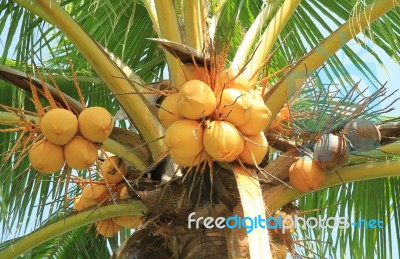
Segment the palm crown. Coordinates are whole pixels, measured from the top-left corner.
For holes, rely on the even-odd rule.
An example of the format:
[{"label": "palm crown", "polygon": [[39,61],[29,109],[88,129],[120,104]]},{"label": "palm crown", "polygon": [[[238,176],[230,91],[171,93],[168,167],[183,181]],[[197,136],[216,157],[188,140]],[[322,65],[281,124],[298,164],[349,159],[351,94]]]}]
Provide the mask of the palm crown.
[{"label": "palm crown", "polygon": [[[66,1],[39,0],[35,1],[6,1],[0,4],[1,28],[9,27],[1,56],[0,89],[1,154],[4,159],[0,173],[0,210],[3,233],[0,257],[16,256],[22,253],[27,257],[109,257],[111,249],[116,257],[136,254],[137,258],[156,258],[213,256],[220,258],[252,257],[263,258],[285,256],[287,250],[293,254],[332,256],[347,256],[350,246],[355,259],[375,254],[380,258],[389,258],[396,252],[399,236],[395,230],[399,217],[397,208],[399,163],[398,126],[395,119],[384,117],[390,111],[393,93],[387,91],[381,78],[346,44],[353,39],[381,64],[382,60],[367,43],[367,38],[398,63],[398,7],[395,1],[385,0],[346,2],[303,0],[259,1],[208,1],[198,0],[176,1],[155,0],[131,1]],[[220,85],[217,76],[229,67],[244,76],[252,89],[258,89],[271,114],[262,134],[271,146],[268,155],[262,154],[261,162],[253,163],[256,151],[251,152],[249,162],[237,156],[231,161],[216,158],[208,149],[200,166],[175,170],[181,164],[164,138],[165,130],[157,115],[162,98],[179,91],[188,78],[188,65],[197,72],[204,67],[206,72],[202,79],[217,97],[235,77]],[[97,147],[103,160],[112,154],[122,158],[130,168],[125,180],[130,193],[128,201],[121,200],[118,193],[122,187],[104,180],[104,176],[96,173],[101,163],[79,172],[68,166],[50,176],[31,168],[27,154],[42,132],[34,126],[41,124],[47,104],[66,107],[77,115],[86,107],[99,106],[106,108],[117,121],[111,135]],[[301,157],[307,157],[323,134],[332,133],[339,136],[350,137],[342,131],[346,124],[360,116],[380,126],[378,130],[380,148],[361,153],[355,151],[353,140],[350,157],[322,172],[324,177],[311,188],[308,181],[305,190],[288,179],[290,168]],[[215,229],[198,231],[186,229],[188,216],[193,211],[205,216],[302,215],[328,217],[350,217],[355,222],[361,219],[378,219],[384,222],[384,228],[312,229],[296,229],[296,234],[257,229],[246,237],[244,229],[222,232]],[[128,215],[145,216],[144,224],[133,233],[127,228],[122,228],[117,236],[106,239],[87,226],[94,222]],[[102,182],[112,196],[80,212],[72,211],[74,199],[88,182]],[[195,120],[205,132],[213,120],[222,121],[230,115],[214,111]],[[352,78],[352,69],[359,71],[369,83],[371,94],[367,95]],[[335,53],[341,50],[353,64],[350,70]],[[377,101],[387,103],[384,108],[374,108]],[[39,231],[29,235],[31,228]],[[241,94],[233,103],[240,102]]]}]

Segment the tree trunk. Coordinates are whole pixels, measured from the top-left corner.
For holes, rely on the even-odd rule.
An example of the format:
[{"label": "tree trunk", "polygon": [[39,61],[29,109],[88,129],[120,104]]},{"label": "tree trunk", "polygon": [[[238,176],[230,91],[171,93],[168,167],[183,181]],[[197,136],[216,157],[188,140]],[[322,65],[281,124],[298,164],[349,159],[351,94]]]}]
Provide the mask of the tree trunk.
[{"label": "tree trunk", "polygon": [[114,258],[240,258],[247,257],[246,252],[239,248],[248,245],[241,242],[247,236],[228,229],[204,228],[202,222],[199,229],[195,229],[195,222],[188,228],[188,214],[195,212],[195,217],[228,217],[232,215],[239,201],[239,196],[235,180],[232,173],[215,167],[212,175],[208,169],[204,172],[185,172],[186,177],[170,182],[159,188],[149,190],[142,187],[137,189],[134,193],[147,205],[149,212],[146,222],[140,231],[135,232],[127,242],[114,254]]}]

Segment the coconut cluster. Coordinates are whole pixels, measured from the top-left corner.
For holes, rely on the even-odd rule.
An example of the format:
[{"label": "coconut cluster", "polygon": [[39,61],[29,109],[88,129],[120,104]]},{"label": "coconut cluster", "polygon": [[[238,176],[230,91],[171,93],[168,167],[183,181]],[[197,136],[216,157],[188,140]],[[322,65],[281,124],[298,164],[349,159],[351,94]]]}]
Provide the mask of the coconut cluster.
[{"label": "coconut cluster", "polygon": [[314,145],[314,151],[311,155],[302,157],[299,160],[292,164],[289,170],[289,178],[292,185],[297,189],[305,192],[317,189],[320,187],[325,177],[327,172],[338,169],[348,163],[350,148],[347,139],[342,135],[338,136],[333,134],[323,134]]},{"label": "coconut cluster", "polygon": [[188,81],[181,86],[179,92],[167,96],[161,104],[158,115],[161,123],[166,129],[165,136],[165,141],[174,162],[182,166],[196,166],[208,156],[217,161],[231,162],[238,159],[245,163],[253,165],[259,164],[265,156],[268,150],[268,143],[263,131],[271,120],[271,112],[265,104],[260,93],[251,89],[248,78],[234,69],[228,69],[217,75],[215,82],[212,87],[206,83],[208,77],[202,69],[197,75],[193,75],[196,70],[192,69]]},{"label": "coconut cluster", "polygon": [[[96,206],[115,199],[122,200],[127,200],[131,198],[128,191],[127,187],[123,182],[124,179],[128,172],[127,164],[119,157],[115,156],[109,156],[100,166],[100,173],[105,183],[90,183],[84,186],[80,195],[76,197],[73,207],[77,212],[91,207]],[[103,220],[96,222],[96,231],[105,237],[113,237],[122,227],[129,228],[136,228],[142,224],[143,220],[141,216],[122,216]]]},{"label": "coconut cluster", "polygon": [[105,237],[111,237],[115,235],[121,228],[122,227],[133,229],[139,227],[143,222],[143,218],[140,216],[129,215],[127,216],[122,216],[98,221],[95,223],[96,229],[96,231],[100,234]]},{"label": "coconut cluster", "polygon": [[[118,189],[116,195],[112,195],[110,189],[104,184],[96,184],[92,183],[87,185],[83,188],[82,193],[77,197],[75,199],[73,207],[74,210],[79,211],[98,205],[111,200],[114,196],[121,200],[127,200],[131,198],[125,185],[120,185],[123,187]],[[99,221],[95,223],[96,229],[97,232],[105,237],[111,237],[115,235],[122,227],[129,228],[136,228],[140,226],[143,222],[143,218],[140,216],[124,216],[116,217]]]},{"label": "coconut cluster", "polygon": [[72,168],[79,170],[84,170],[90,167],[97,159],[98,144],[106,140],[110,135],[114,125],[114,120],[111,114],[105,109],[101,107],[91,107],[83,110],[80,114],[78,118],[69,110],[60,108],[50,109],[42,118],[40,124],[41,131],[45,138],[33,145],[29,153],[29,159],[32,167],[41,172],[46,174],[50,174],[61,170],[65,162]]},{"label": "coconut cluster", "polygon": [[338,136],[333,134],[325,134],[321,136],[314,146],[313,158],[309,157],[302,157],[289,168],[289,177],[291,182],[294,187],[302,191],[308,191],[319,188],[323,181],[327,172],[341,168],[348,163],[350,152],[363,152],[372,150],[379,146],[381,139],[380,130],[371,122],[364,118],[357,118],[349,121],[345,126],[343,132],[345,133]]}]

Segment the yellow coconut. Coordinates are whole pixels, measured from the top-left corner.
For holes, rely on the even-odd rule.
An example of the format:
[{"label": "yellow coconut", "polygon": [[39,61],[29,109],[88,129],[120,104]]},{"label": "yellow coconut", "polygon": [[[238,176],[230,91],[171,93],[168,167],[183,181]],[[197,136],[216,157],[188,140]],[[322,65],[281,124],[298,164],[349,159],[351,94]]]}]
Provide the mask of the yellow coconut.
[{"label": "yellow coconut", "polygon": [[185,118],[192,119],[199,119],[210,115],[214,112],[216,108],[217,102],[216,98],[210,86],[203,82],[198,80],[192,80],[185,83],[181,88],[179,94],[178,101],[178,108],[181,113]]},{"label": "yellow coconut", "polygon": [[318,165],[318,163],[307,156],[301,158],[290,166],[289,173],[289,178],[292,185],[297,189],[301,191],[305,192],[316,189],[320,187],[324,179],[326,174],[324,170]]},{"label": "yellow coconut", "polygon": [[177,100],[179,96],[179,93],[175,93],[166,97],[161,104],[161,106],[158,111],[158,116],[161,123],[165,128],[167,128],[174,122],[178,120],[183,119],[183,116],[179,111],[177,103]]},{"label": "yellow coconut", "polygon": [[253,100],[250,94],[243,90],[239,89],[232,88],[228,88],[223,91],[219,94],[217,98],[219,103],[218,107],[218,111],[222,119],[231,123],[236,126],[243,125],[250,117],[252,112],[252,108]]},{"label": "yellow coconut", "polygon": [[[87,184],[83,189],[81,195],[81,199],[84,200],[89,200],[88,203],[91,200],[96,201],[96,204],[103,202],[110,196],[110,193],[106,186],[101,184]],[[86,205],[85,201],[84,204]]]},{"label": "yellow coconut", "polygon": [[78,121],[75,115],[71,111],[64,109],[59,108],[55,108],[47,112],[43,117],[40,123],[41,130],[44,136],[50,141],[55,144],[59,145],[63,145],[67,143],[74,137],[77,132],[78,128]]},{"label": "yellow coconut", "polygon": [[127,186],[124,186],[119,192],[119,198],[122,200],[127,200],[131,198],[131,194],[130,196],[128,189],[127,190]]},{"label": "yellow coconut", "polygon": [[80,197],[82,198],[80,199],[84,207],[87,208],[95,206],[100,205],[101,202],[98,202],[98,201],[94,199],[89,199],[84,197]]},{"label": "yellow coconut", "polygon": [[232,88],[241,89],[247,92],[247,94],[250,90],[250,86],[249,81],[243,74],[240,74],[239,70],[231,68],[229,68],[221,72],[217,77],[217,81],[218,89],[223,89]]},{"label": "yellow coconut", "polygon": [[79,170],[84,170],[90,167],[96,160],[98,154],[96,144],[92,142],[81,136],[75,136],[64,148],[65,159],[68,165],[73,168]]},{"label": "yellow coconut", "polygon": [[127,216],[123,216],[112,218],[112,221],[116,224],[123,227],[134,228],[136,228],[140,226],[143,222],[143,216],[129,215]]},{"label": "yellow coconut", "polygon": [[206,68],[199,65],[196,66],[192,64],[185,64],[182,66],[182,70],[179,70],[177,78],[177,88],[180,89],[185,82],[192,80],[198,80],[202,81],[206,83],[209,83],[210,79],[208,72],[210,68],[206,69]]},{"label": "yellow coconut", "polygon": [[281,117],[281,120],[284,121],[289,121],[290,119],[290,111],[288,107],[286,106],[282,108],[279,113],[280,113]]},{"label": "yellow coconut", "polygon": [[268,149],[268,142],[263,131],[256,135],[246,136],[245,137],[245,143],[244,148],[242,152],[239,156],[239,159],[247,164],[256,165],[260,164],[267,153]]},{"label": "yellow coconut", "polygon": [[244,140],[240,133],[235,126],[228,122],[222,121],[211,121],[204,131],[203,141],[204,147],[207,153],[216,160],[230,162],[234,161],[243,150],[244,148]]},{"label": "yellow coconut", "polygon": [[73,209],[77,211],[80,211],[85,209],[86,207],[83,202],[80,195],[76,197],[74,201]]},{"label": "yellow coconut", "polygon": [[49,174],[54,173],[60,171],[63,166],[65,161],[64,156],[63,148],[61,146],[53,144],[53,143],[45,139],[41,141],[34,144],[29,152],[29,158],[31,166],[42,173]]},{"label": "yellow coconut", "polygon": [[126,163],[122,160],[122,158],[115,156],[109,158],[103,162],[100,168],[103,176],[107,183],[111,184],[115,184],[121,182],[127,174],[128,171]]},{"label": "yellow coconut", "polygon": [[237,127],[243,134],[248,135],[255,135],[264,130],[267,126],[271,119],[271,113],[267,106],[264,103],[257,100],[253,100],[252,111],[250,114],[250,116],[247,121],[243,124]]},{"label": "yellow coconut", "polygon": [[282,116],[281,113],[278,113],[275,117],[273,121],[271,123],[269,128],[272,129],[273,129],[281,125],[282,120]]},{"label": "yellow coconut", "polygon": [[172,159],[176,164],[187,167],[194,166],[195,166],[201,163],[206,157],[207,154],[204,149],[203,151],[193,156],[181,156],[176,154],[172,151],[170,151],[170,154]]},{"label": "yellow coconut", "polygon": [[82,135],[89,140],[93,142],[97,142],[99,143],[104,141],[108,138],[111,133],[114,126],[114,118],[105,108],[101,107],[90,107],[83,110],[80,114],[78,118],[79,126],[79,130]]},{"label": "yellow coconut", "polygon": [[193,120],[183,119],[175,122],[166,130],[165,137],[165,141],[166,145],[170,151],[177,155],[181,157],[193,157],[197,155],[203,148],[203,141],[202,143],[203,135],[203,128],[198,122]]},{"label": "yellow coconut", "polygon": [[107,220],[103,220],[96,222],[96,229],[98,233],[105,237],[111,237],[115,235],[120,229],[121,227],[113,222],[112,219],[105,219]]}]

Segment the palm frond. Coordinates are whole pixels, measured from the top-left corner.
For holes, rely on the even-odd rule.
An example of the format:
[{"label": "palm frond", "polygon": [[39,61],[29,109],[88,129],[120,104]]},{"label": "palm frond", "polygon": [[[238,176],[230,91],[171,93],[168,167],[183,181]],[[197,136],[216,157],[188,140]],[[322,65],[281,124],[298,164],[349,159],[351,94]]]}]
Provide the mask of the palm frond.
[{"label": "palm frond", "polygon": [[[398,231],[395,231],[399,221],[399,212],[396,207],[399,199],[399,177],[393,177],[385,179],[377,179],[347,184],[317,192],[306,196],[298,201],[300,211],[305,212],[305,217],[320,217],[324,219],[333,218],[345,217],[349,219],[350,227],[342,229],[333,226],[333,219],[330,223],[332,227],[322,228],[307,228],[304,226],[299,226],[297,239],[306,241],[298,243],[306,246],[321,256],[340,257],[364,258],[373,254],[376,258],[389,258],[399,253],[398,247],[393,245],[400,242]],[[313,255],[299,245],[297,248],[300,254],[311,256]],[[371,220],[381,220],[383,224],[381,229],[378,225],[378,223],[369,225]],[[361,220],[366,220],[355,226],[351,223],[357,223]],[[353,247],[349,255],[349,247]]]},{"label": "palm frond", "polygon": [[[298,201],[302,211],[321,208],[317,211],[306,215],[320,215],[324,217],[349,216],[356,220],[362,217],[367,219],[378,218],[385,221],[383,230],[353,228],[345,230],[325,229],[303,229],[297,238],[316,240],[307,244],[321,256],[340,257],[348,256],[349,247],[362,247],[352,256],[359,258],[376,254],[378,258],[392,258],[400,252],[393,243],[400,243],[399,225],[400,219],[398,204],[400,187],[398,177],[347,184],[308,195]],[[62,91],[74,98],[79,99],[71,77],[73,70],[77,75],[87,106],[100,105],[115,114],[120,108],[118,101],[98,78],[94,70],[68,39],[56,28],[11,1],[0,1],[0,31],[4,41],[0,43],[0,62],[35,75],[32,64],[36,64],[44,76],[52,75]],[[140,77],[146,82],[154,82],[168,77],[164,52],[157,45],[145,39],[158,37],[145,6],[137,0],[119,1],[107,0],[71,1],[57,1],[93,39],[116,55]],[[48,216],[63,214],[72,201],[66,199],[75,195],[76,189],[67,189],[62,177],[65,173],[52,177],[43,176],[32,170],[25,170],[30,166],[26,158],[19,166],[15,166],[13,158],[0,165],[0,227],[3,240],[8,240],[27,233],[44,225]],[[269,75],[286,67],[302,57],[347,20],[352,14],[374,1],[340,1],[308,0],[302,2],[288,22],[274,46],[271,59],[263,68],[263,75]],[[63,258],[67,257],[86,258],[94,257],[101,258],[110,256],[107,246],[112,247],[120,241],[114,240],[109,243],[93,235],[93,230],[82,227],[49,241],[26,254],[27,258]],[[245,33],[259,13],[262,5],[261,1],[242,0],[238,1],[221,1],[223,8],[218,20],[217,41],[221,47],[229,47],[228,60],[232,60]],[[325,78],[331,83],[336,80],[341,84],[337,88],[346,92],[354,85],[353,78],[355,71],[365,77],[371,87],[378,87],[385,79],[377,77],[374,70],[348,45],[343,45],[340,53],[332,56],[320,70],[320,74],[312,74],[320,84],[322,90]],[[375,48],[380,48],[396,62],[400,62],[400,51],[398,47],[400,32],[399,6],[398,5],[357,36],[354,42],[373,56],[378,64],[384,66],[384,60],[375,52]],[[29,100],[30,95],[0,81],[0,104],[34,110],[34,106]],[[11,149],[19,135],[11,133],[0,133],[0,158]],[[284,71],[268,81],[272,86],[285,75]],[[365,163],[370,158],[358,157],[353,163]],[[351,66],[344,66],[342,54],[351,61]],[[380,153],[373,160],[391,159]],[[298,252],[314,256],[302,248],[298,245]],[[176,0],[177,13],[182,14],[180,6]],[[220,7],[210,6],[211,13]],[[317,105],[312,100],[307,105]],[[263,28],[270,24],[268,19]],[[71,59],[73,68],[68,64]],[[276,1],[280,6],[283,1]],[[0,129],[6,128],[0,124]]]}]

